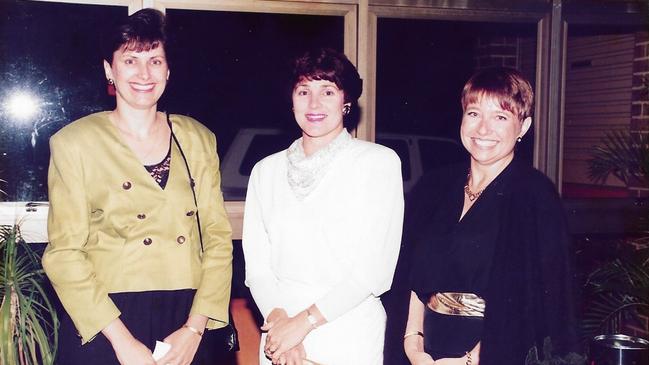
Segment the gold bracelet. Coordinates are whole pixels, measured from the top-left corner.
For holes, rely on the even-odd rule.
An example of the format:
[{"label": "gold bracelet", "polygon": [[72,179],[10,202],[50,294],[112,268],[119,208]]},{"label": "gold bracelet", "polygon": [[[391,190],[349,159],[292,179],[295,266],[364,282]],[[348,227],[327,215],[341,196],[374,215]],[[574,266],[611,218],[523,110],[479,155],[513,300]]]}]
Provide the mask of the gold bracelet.
[{"label": "gold bracelet", "polygon": [[204,333],[195,328],[184,323],[183,328],[185,328],[197,335],[201,337],[202,337],[203,334]]},{"label": "gold bracelet", "polygon": [[421,336],[423,339],[424,335],[421,331],[413,331],[405,334],[403,338],[404,338],[404,341],[407,337],[414,336]]},{"label": "gold bracelet", "polygon": [[470,352],[466,352],[467,359],[465,365],[472,365],[472,359],[471,354]]}]

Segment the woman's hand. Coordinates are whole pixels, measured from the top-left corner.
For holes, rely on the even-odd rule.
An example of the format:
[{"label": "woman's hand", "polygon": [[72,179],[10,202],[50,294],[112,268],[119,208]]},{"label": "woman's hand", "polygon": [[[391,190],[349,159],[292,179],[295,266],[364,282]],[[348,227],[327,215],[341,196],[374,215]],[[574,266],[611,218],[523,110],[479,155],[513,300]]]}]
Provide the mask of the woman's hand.
[{"label": "woman's hand", "polygon": [[159,365],[166,365],[170,364],[175,365],[181,365],[190,364],[199,346],[202,337],[185,327],[180,328],[165,338],[163,342],[170,344],[171,346],[170,350],[161,358],[155,363]]},{"label": "woman's hand", "polygon": [[161,365],[186,365],[191,364],[202,339],[202,335],[195,332],[196,331],[203,333],[207,322],[207,317],[200,315],[191,315],[188,319],[185,326],[180,328],[165,338],[163,342],[170,344],[171,348],[163,357],[158,360],[156,364]]},{"label": "woman's hand", "polygon": [[437,360],[433,363],[436,365],[468,365],[466,364],[474,365],[478,365],[479,363],[480,342],[478,342],[476,346],[468,353],[464,356],[459,358],[444,358]]},{"label": "woman's hand", "polygon": [[267,325],[265,324],[270,324],[275,322],[281,319],[289,318],[288,317],[287,312],[282,308],[274,308],[267,317],[266,322],[262,328],[262,329]]},{"label": "woman's hand", "polygon": [[123,365],[155,365],[151,350],[134,337],[119,318],[118,318],[110,322],[108,326],[102,330],[103,335],[108,339],[112,346],[119,363]]},{"label": "woman's hand", "polygon": [[303,365],[306,358],[306,353],[302,344],[300,344],[295,347],[287,351],[279,356],[278,362],[272,364],[287,365]]},{"label": "woman's hand", "polygon": [[[307,314],[305,310],[292,317],[286,317],[273,321],[269,321],[260,328],[267,331],[266,342],[264,349],[265,353],[270,356],[274,364],[279,363],[280,357],[284,353],[300,344],[306,336],[313,328],[311,324],[307,319]],[[271,315],[268,316],[270,320]]]},{"label": "woman's hand", "polygon": [[[262,331],[268,331],[276,322],[280,320],[289,318],[287,312],[282,308],[274,308],[269,314],[261,328]],[[271,359],[272,355],[269,350],[267,345],[265,347],[264,352],[267,358]]]},{"label": "woman's hand", "polygon": [[412,353],[408,354],[408,358],[412,365],[430,365],[437,364],[437,362],[433,360],[431,356],[428,354],[424,352],[415,352],[417,353]]},{"label": "woman's hand", "polygon": [[137,365],[141,364],[148,365],[152,365],[156,364],[152,356],[152,353],[149,348],[133,337],[128,340],[120,341],[113,345],[113,349],[120,364],[125,365]]}]

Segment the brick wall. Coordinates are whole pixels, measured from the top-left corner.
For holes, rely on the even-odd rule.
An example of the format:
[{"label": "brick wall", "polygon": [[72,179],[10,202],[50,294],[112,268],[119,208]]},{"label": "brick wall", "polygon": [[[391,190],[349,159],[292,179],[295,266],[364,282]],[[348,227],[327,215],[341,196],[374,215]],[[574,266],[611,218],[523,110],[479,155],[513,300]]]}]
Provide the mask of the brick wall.
[{"label": "brick wall", "polygon": [[518,55],[519,45],[519,40],[515,37],[479,37],[476,46],[476,53],[475,60],[476,70],[497,66],[505,66],[519,69],[520,64]]},{"label": "brick wall", "polygon": [[649,32],[637,32],[635,35],[636,40],[635,45],[633,65],[632,105],[631,131],[649,131],[649,48]]},{"label": "brick wall", "polygon": [[[633,59],[632,97],[630,129],[631,133],[649,133],[649,31],[635,32],[635,43]],[[636,191],[638,197],[649,197],[649,187],[645,186],[644,181],[639,181],[630,183],[632,190]],[[645,329],[646,336],[649,329]]]}]

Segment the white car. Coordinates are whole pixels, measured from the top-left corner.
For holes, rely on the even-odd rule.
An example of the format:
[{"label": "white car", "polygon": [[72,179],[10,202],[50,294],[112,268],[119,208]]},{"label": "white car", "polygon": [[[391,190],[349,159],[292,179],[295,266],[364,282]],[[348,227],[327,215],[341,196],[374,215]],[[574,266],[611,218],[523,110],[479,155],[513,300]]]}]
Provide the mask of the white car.
[{"label": "white car", "polygon": [[[278,129],[258,128],[247,128],[239,130],[221,162],[222,190],[226,200],[244,200],[250,173],[256,162],[271,154],[287,148],[298,136]],[[375,141],[392,149],[398,154],[402,162],[402,173],[404,185],[404,193],[408,193],[425,172],[445,164],[459,162],[466,158],[466,152],[458,142],[449,138],[411,134],[379,133]]]}]

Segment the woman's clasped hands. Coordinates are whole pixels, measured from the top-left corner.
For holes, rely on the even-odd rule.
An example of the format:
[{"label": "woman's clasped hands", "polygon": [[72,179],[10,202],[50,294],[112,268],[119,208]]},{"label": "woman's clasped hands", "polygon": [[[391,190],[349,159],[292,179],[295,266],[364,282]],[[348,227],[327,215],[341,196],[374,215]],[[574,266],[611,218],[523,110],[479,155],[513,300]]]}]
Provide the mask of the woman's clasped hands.
[{"label": "woman's clasped hands", "polygon": [[266,342],[264,346],[264,352],[267,357],[271,359],[273,364],[288,365],[302,365],[306,355],[302,342],[306,336],[313,328],[307,319],[307,314],[305,310],[292,317],[288,316],[285,310],[281,308],[274,308],[268,316],[266,322],[261,328],[262,331],[267,331]]}]

